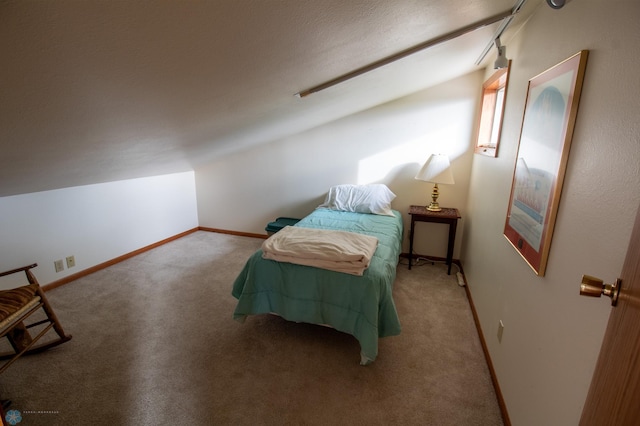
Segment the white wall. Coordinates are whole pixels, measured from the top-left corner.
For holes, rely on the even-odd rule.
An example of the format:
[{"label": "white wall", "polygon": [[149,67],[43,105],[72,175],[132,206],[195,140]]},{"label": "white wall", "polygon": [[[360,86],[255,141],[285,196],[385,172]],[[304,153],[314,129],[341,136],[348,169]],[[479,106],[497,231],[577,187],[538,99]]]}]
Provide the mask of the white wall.
[{"label": "white wall", "polygon": [[[43,285],[194,228],[198,226],[195,191],[194,171],[176,174],[83,186],[0,198],[0,272],[33,263],[40,264],[34,271],[39,282]],[[71,255],[75,255],[76,267],[57,273],[54,268],[54,261]]]},{"label": "white wall", "polygon": [[[329,187],[336,184],[386,183],[397,196],[391,206],[404,214],[407,232],[409,228],[407,209],[412,204],[427,204],[432,187],[429,183],[414,180],[414,176],[432,152],[450,155],[456,185],[441,185],[439,202],[443,206],[460,208],[463,216],[473,151],[471,142],[475,113],[478,106],[483,74],[476,72],[441,85],[270,144],[230,156],[195,170],[200,226],[262,234],[267,223],[280,216],[304,217],[322,202]],[[414,250],[418,253],[442,257],[446,255],[447,227],[443,225],[419,223],[416,233]],[[462,236],[459,231],[458,245]],[[460,253],[456,247],[455,257]]]},{"label": "white wall", "polygon": [[[572,2],[557,12],[543,4],[523,30],[512,40],[502,40],[513,62],[503,130],[498,159],[474,156],[462,255],[464,269],[511,420],[514,425],[574,425],[578,423],[611,309],[609,300],[579,297],[579,286],[582,274],[595,275],[610,282],[619,276],[629,241],[629,235],[640,199],[640,129],[638,125],[640,82],[636,72],[640,67],[640,2],[634,1],[581,0]],[[584,48],[590,51],[576,125],[545,278],[537,277],[502,235],[519,138],[528,80]],[[501,344],[497,342],[497,330],[499,319],[506,324]]]}]

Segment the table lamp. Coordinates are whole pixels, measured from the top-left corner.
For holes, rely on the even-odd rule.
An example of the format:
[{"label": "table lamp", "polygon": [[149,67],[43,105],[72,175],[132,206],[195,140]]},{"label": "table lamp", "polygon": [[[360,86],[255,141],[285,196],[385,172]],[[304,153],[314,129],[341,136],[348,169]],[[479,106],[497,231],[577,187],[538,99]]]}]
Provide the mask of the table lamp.
[{"label": "table lamp", "polygon": [[437,212],[442,210],[437,201],[439,195],[438,188],[438,184],[454,184],[453,176],[450,167],[450,163],[448,157],[442,154],[432,154],[415,177],[415,179],[434,183],[433,190],[431,196],[432,200],[430,204],[426,207],[428,211],[433,211]]}]

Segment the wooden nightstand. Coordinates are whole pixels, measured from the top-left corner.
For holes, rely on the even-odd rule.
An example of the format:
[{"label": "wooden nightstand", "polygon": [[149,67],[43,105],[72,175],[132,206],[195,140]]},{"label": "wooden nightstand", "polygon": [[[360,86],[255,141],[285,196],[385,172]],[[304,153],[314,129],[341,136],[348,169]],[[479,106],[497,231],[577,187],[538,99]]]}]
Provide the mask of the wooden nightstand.
[{"label": "wooden nightstand", "polygon": [[448,274],[450,274],[451,269],[457,222],[460,217],[459,211],[455,208],[442,208],[442,210],[438,212],[429,211],[426,207],[422,206],[411,205],[409,209],[409,213],[411,216],[410,241],[409,258],[409,270],[411,270],[413,253],[413,243],[415,226],[415,222],[425,222],[444,223],[449,225],[449,232],[446,262],[448,266]]}]

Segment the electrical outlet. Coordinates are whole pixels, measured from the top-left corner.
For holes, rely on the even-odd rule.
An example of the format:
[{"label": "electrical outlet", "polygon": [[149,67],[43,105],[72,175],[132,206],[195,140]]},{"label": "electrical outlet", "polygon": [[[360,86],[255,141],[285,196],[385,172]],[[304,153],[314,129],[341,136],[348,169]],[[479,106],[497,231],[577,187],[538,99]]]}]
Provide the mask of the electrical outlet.
[{"label": "electrical outlet", "polygon": [[504,325],[501,319],[499,322],[498,330],[497,334],[498,342],[501,343],[504,329]]},{"label": "electrical outlet", "polygon": [[71,268],[75,266],[75,258],[73,255],[71,256],[66,257],[66,260],[67,268]]},{"label": "electrical outlet", "polygon": [[54,265],[56,273],[60,272],[64,270],[64,267],[63,260],[62,259],[54,261]]}]

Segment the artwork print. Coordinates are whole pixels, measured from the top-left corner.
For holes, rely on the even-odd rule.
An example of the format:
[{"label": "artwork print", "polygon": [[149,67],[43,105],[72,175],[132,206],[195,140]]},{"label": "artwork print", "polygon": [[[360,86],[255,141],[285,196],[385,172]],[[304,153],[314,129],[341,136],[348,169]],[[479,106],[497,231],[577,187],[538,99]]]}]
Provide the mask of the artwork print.
[{"label": "artwork print", "polygon": [[539,277],[544,275],[568,157],[586,63],[587,51],[582,51],[530,80],[528,90],[518,152],[513,179],[504,235]]}]

